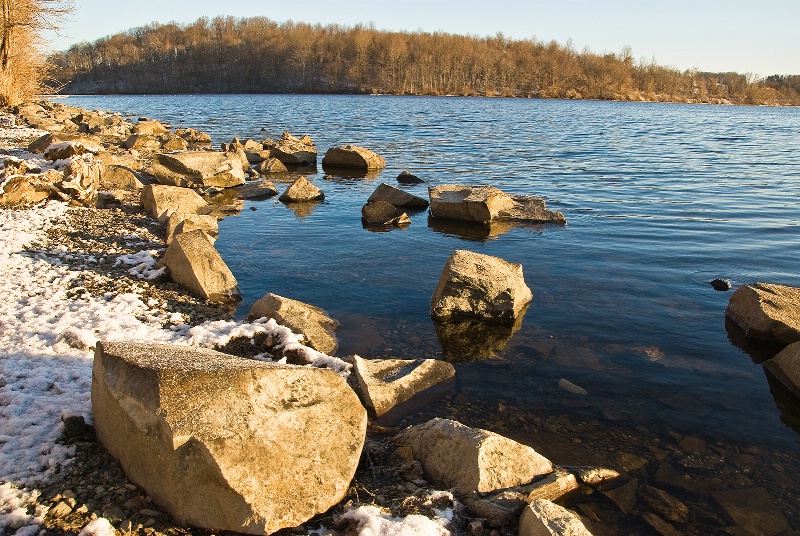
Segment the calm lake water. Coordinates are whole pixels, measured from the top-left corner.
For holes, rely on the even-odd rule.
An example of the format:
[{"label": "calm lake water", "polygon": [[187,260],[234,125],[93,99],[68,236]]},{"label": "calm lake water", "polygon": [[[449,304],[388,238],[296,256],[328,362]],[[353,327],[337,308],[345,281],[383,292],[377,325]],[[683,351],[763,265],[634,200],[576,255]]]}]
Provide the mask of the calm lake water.
[{"label": "calm lake water", "polygon": [[[341,322],[339,356],[357,353],[365,357],[442,357],[458,362],[453,401],[483,408],[486,422],[502,422],[504,412],[551,413],[599,426],[627,427],[659,438],[668,432],[735,444],[797,450],[798,434],[786,424],[799,413],[794,403],[778,405],[762,368],[730,340],[723,315],[731,292],[716,292],[708,283],[716,277],[730,279],[735,286],[761,281],[800,286],[800,109],[574,101],[362,96],[73,96],[63,101],[77,106],[139,114],[210,132],[215,146],[234,138],[278,138],[286,128],[296,135],[310,134],[322,155],[329,146],[351,143],[371,148],[385,157],[389,167],[373,178],[328,177],[321,168],[305,175],[326,193],[325,202],[297,212],[274,200],[247,202],[241,214],[221,221],[218,248],[239,282],[245,298],[237,314],[241,318],[256,300],[269,291],[320,306]],[[486,230],[433,224],[425,212],[412,213],[409,228],[378,233],[362,228],[359,210],[379,182],[393,183],[403,169],[434,183],[490,184],[511,193],[538,195],[567,218],[568,226],[538,225]],[[456,249],[468,249],[520,263],[535,297],[516,333],[471,328],[475,346],[444,340],[447,353],[428,314],[431,296],[447,257]],[[582,397],[558,388],[563,377],[589,393]],[[406,188],[412,193],[427,198],[427,184]],[[437,414],[436,402],[410,420]],[[470,418],[481,424],[480,411]]]}]

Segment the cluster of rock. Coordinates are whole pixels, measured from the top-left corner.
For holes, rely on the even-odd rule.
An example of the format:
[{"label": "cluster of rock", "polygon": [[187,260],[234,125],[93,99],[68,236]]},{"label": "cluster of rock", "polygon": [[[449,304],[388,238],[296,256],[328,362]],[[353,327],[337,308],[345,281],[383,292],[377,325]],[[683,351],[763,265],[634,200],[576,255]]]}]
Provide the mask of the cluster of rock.
[{"label": "cluster of rock", "polygon": [[794,394],[800,397],[800,288],[768,283],[759,282],[741,287],[731,295],[725,316],[742,330],[745,336],[751,339],[782,350],[762,363],[765,368]]}]

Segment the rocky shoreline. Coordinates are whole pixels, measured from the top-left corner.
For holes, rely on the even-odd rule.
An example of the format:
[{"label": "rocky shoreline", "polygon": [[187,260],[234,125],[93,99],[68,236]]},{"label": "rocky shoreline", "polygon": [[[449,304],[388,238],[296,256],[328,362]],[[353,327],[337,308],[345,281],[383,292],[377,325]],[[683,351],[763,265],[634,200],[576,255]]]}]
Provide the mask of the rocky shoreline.
[{"label": "rocky shoreline", "polygon": [[[538,436],[537,451],[566,468],[565,474],[585,475],[584,465],[604,468],[613,474],[613,484],[588,478],[579,485],[557,485],[559,502],[579,511],[594,534],[795,534],[789,526],[800,527],[796,502],[800,464],[790,453],[768,453],[759,448],[742,448],[675,434],[665,438],[653,438],[644,430],[604,428],[592,422],[566,422],[556,414],[534,414],[503,407],[504,422],[519,422],[513,430],[499,422],[496,431],[512,438]],[[166,227],[139,208],[138,195],[116,194],[112,208],[75,207],[68,209],[64,219],[47,228],[47,240],[28,252],[59,250],[63,264],[82,275],[67,294],[78,303],[84,296],[101,297],[110,294],[137,294],[149,308],[145,314],[167,328],[179,322],[190,326],[233,318],[229,305],[200,299],[170,281],[140,279],[131,275],[129,265],[119,264],[117,258],[149,250],[164,252]],[[517,534],[521,491],[507,489],[501,497],[491,492],[472,497],[458,508],[451,496],[442,495],[426,480],[421,463],[392,441],[409,422],[409,413],[392,420],[372,422],[358,469],[344,499],[337,506],[294,529],[279,531],[288,534],[342,534],[361,531],[359,521],[344,515],[359,505],[379,505],[397,519],[419,513],[436,519],[437,512],[451,507],[455,516],[446,528],[454,534]],[[74,415],[65,420],[62,443],[75,449],[72,461],[37,484],[42,495],[29,497],[23,509],[32,514],[38,510],[46,534],[75,534],[97,518],[106,518],[121,534],[202,534],[206,532],[178,525],[141,489],[128,481],[120,467],[96,441],[93,428]],[[419,407],[414,423],[423,415],[468,421],[487,409],[463,406],[456,395],[447,395],[438,407]],[[78,333],[64,342],[76,350],[85,352],[91,343]],[[0,148],[3,152],[23,154],[24,138]],[[221,349],[239,354],[248,345],[232,340]]]}]

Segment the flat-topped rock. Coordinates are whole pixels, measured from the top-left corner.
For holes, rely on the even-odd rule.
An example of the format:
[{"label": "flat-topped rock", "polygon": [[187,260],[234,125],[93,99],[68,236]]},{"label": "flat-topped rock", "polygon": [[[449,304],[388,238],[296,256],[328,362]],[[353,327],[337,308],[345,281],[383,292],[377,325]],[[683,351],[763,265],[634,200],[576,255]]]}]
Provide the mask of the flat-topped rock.
[{"label": "flat-topped rock", "polygon": [[397,405],[408,400],[415,395],[454,376],[456,372],[452,364],[432,359],[407,360],[401,359],[364,359],[355,355],[353,363],[355,374],[365,406],[376,417],[384,414]]},{"label": "flat-topped rock", "polygon": [[345,495],[356,470],[365,438],[367,416],[357,397],[341,376],[329,369],[274,364],[231,356],[210,350],[184,346],[101,342],[97,346],[92,373],[92,410],[97,437],[109,453],[119,460],[128,478],[144,490],[180,524],[218,531],[230,531],[252,534],[270,534],[282,528],[295,527],[336,505]]},{"label": "flat-topped rock", "polygon": [[369,149],[353,145],[343,145],[338,147],[333,147],[328,150],[323,158],[322,165],[326,167],[360,170],[362,171],[383,169],[386,165],[384,158]]},{"label": "flat-topped rock", "polygon": [[429,204],[427,200],[421,198],[413,195],[400,189],[384,183],[381,183],[369,197],[368,202],[384,201],[393,205],[401,207],[417,208],[422,209],[427,208]]},{"label": "flat-topped rock", "polygon": [[492,186],[476,186],[451,184],[428,187],[430,202],[431,217],[487,224],[493,221],[512,221],[532,223],[550,223],[565,224],[566,220],[562,213],[547,210],[543,200],[534,196],[510,195]]},{"label": "flat-topped rock", "polygon": [[213,302],[224,303],[241,300],[241,293],[235,278],[213,245],[207,234],[201,230],[192,230],[178,235],[174,237],[158,265],[165,266],[169,269],[171,278],[178,284],[196,295]]},{"label": "flat-topped rock", "polygon": [[241,161],[236,157],[225,153],[214,151],[188,151],[175,153],[158,154],[153,157],[151,168],[151,173],[161,184],[186,187],[214,186],[223,188],[241,185],[245,183],[245,176]]},{"label": "flat-topped rock", "polygon": [[279,324],[290,328],[293,332],[301,334],[306,338],[307,345],[314,349],[329,355],[334,353],[339,343],[334,332],[339,324],[331,318],[320,308],[292,299],[269,293],[254,303],[248,314],[251,319],[264,318],[273,318]]},{"label": "flat-topped rock", "polygon": [[532,293],[525,283],[521,264],[511,263],[500,258],[464,250],[457,250],[451,255],[442,271],[438,285],[433,294],[430,313],[432,317],[452,319],[466,319],[475,317],[512,322],[532,299]]},{"label": "flat-topped rock", "polygon": [[758,282],[751,285],[742,286],[731,295],[725,314],[743,330],[746,336],[751,338],[788,344],[800,340],[800,288],[766,283]]},{"label": "flat-topped rock", "polygon": [[155,184],[148,184],[143,187],[140,196],[140,205],[149,213],[162,223],[166,222],[172,212],[179,211],[186,213],[197,213],[199,209],[205,208],[209,205],[203,198],[192,189],[174,186]]},{"label": "flat-topped rock", "polygon": [[465,426],[457,421],[436,418],[421,425],[409,427],[402,433],[397,442],[411,447],[414,457],[421,462],[428,479],[439,485],[456,488],[464,495],[476,492],[484,493],[528,483],[535,478],[553,471],[552,463],[529,447],[495,433]]}]

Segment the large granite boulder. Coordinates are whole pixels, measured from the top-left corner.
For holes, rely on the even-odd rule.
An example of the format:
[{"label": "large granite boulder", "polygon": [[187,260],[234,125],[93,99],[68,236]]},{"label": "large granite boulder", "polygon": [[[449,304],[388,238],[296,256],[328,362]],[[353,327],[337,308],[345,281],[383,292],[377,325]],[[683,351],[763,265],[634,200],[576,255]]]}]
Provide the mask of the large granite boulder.
[{"label": "large granite boulder", "polygon": [[44,152],[44,158],[51,161],[62,160],[87,153],[96,154],[101,150],[96,144],[88,143],[85,145],[80,141],[64,141],[53,143],[46,148]]},{"label": "large granite boulder", "polygon": [[202,215],[178,211],[172,213],[169,217],[166,228],[166,238],[165,240],[168,246],[177,235],[194,230],[201,230],[205,232],[209,241],[213,244],[218,236],[219,232],[217,218],[212,215]]},{"label": "large granite boulder", "polygon": [[764,367],[768,370],[790,390],[797,396],[800,397],[800,341],[789,345],[774,357],[768,360],[763,363]]},{"label": "large granite boulder", "polygon": [[186,151],[189,147],[189,143],[183,138],[179,136],[175,135],[168,135],[161,138],[161,149],[165,151]]},{"label": "large granite boulder", "polygon": [[77,134],[50,133],[40,137],[33,141],[28,146],[28,150],[33,153],[44,153],[50,147],[55,144],[70,142],[78,143],[88,152],[96,154],[102,151],[103,147],[98,139],[90,136]]},{"label": "large granite boulder", "polygon": [[171,242],[159,264],[168,268],[173,281],[195,294],[212,302],[224,303],[241,300],[241,293],[236,280],[204,231],[200,230],[193,230],[175,236]]},{"label": "large granite boulder", "polygon": [[407,360],[399,359],[364,359],[356,355],[352,364],[364,404],[375,417],[383,415],[397,405],[408,400],[413,396],[454,376],[455,370],[452,364],[440,360],[428,359]]},{"label": "large granite boulder", "polygon": [[298,203],[320,201],[324,199],[324,193],[305,178],[301,176],[291,183],[281,195],[278,199],[284,203]]},{"label": "large granite boulder", "polygon": [[436,418],[423,424],[407,428],[396,442],[411,447],[415,459],[421,462],[427,478],[435,484],[457,489],[460,494],[466,495],[476,492],[483,493],[528,483],[537,477],[551,473],[554,468],[551,462],[527,446],[492,432],[468,427],[456,421]]},{"label": "large granite boulder", "polygon": [[384,201],[396,206],[401,206],[405,207],[422,209],[427,208],[429,204],[427,200],[421,198],[408,193],[400,189],[384,183],[381,183],[369,197],[368,202]]},{"label": "large granite boulder", "polygon": [[0,184],[0,206],[20,206],[37,204],[51,197],[60,197],[60,193],[56,186],[63,179],[63,174],[55,170],[49,170],[46,174],[24,175],[12,176]]},{"label": "large granite boulder", "polygon": [[577,514],[548,500],[540,499],[535,499],[523,510],[519,523],[519,536],[592,536],[592,534]]},{"label": "large granite boulder", "polygon": [[94,206],[96,202],[100,185],[100,177],[103,167],[103,163],[99,160],[94,159],[90,153],[84,155],[72,157],[64,168],[64,177],[60,186],[63,191],[76,201],[87,206]]},{"label": "large granite boulder", "polygon": [[205,187],[212,186],[224,188],[245,184],[245,175],[241,162],[236,156],[216,151],[186,151],[186,152],[159,154],[154,156],[151,167],[151,173],[161,184],[186,187]]},{"label": "large granite boulder", "polygon": [[751,285],[742,286],[733,293],[729,301],[726,311],[726,316],[740,327],[747,337],[787,344],[800,340],[800,288],[766,283],[758,282]]},{"label": "large granite boulder", "polygon": [[432,217],[471,222],[486,223],[494,221],[513,221],[533,223],[554,223],[562,224],[567,223],[562,213],[547,210],[543,200],[534,196],[510,195],[494,187],[446,184],[429,187],[430,209]]},{"label": "large granite boulder", "polygon": [[254,167],[255,171],[262,175],[280,173],[285,173],[289,171],[282,162],[276,158],[268,157]]},{"label": "large granite boulder", "polygon": [[127,167],[119,165],[110,165],[103,169],[100,178],[102,187],[109,189],[116,189],[136,192],[141,190],[144,186],[141,176],[133,170]]},{"label": "large granite boulder", "polygon": [[179,523],[215,531],[230,531],[252,534],[270,534],[282,528],[295,527],[336,504],[345,496],[358,463],[365,438],[367,416],[357,397],[341,376],[328,369],[274,364],[240,358],[205,349],[180,346],[99,342],[96,348],[91,390],[94,424],[99,441],[120,462],[129,479],[141,487]]},{"label": "large granite boulder", "polygon": [[337,147],[333,147],[328,150],[325,155],[322,162],[323,167],[362,170],[362,171],[382,169],[386,167],[386,163],[383,157],[368,149],[352,145],[344,145]]},{"label": "large granite boulder", "polygon": [[149,134],[133,134],[127,138],[123,144],[126,149],[134,149],[138,151],[156,151],[162,148],[161,140],[157,137]]},{"label": "large granite boulder", "polygon": [[434,292],[431,305],[431,316],[442,319],[466,319],[475,317],[512,322],[532,299],[532,293],[525,283],[521,264],[507,262],[500,258],[463,250],[456,250],[449,258],[443,270],[437,287]]},{"label": "large granite boulder", "polygon": [[406,225],[412,223],[407,214],[396,207],[396,206],[384,201],[376,201],[368,203],[362,207],[362,222],[367,226]]},{"label": "large granite boulder", "polygon": [[166,222],[171,213],[178,211],[186,213],[197,213],[199,209],[207,208],[208,204],[203,198],[192,189],[175,186],[171,186],[156,184],[150,184],[143,187],[140,196],[140,204],[145,210],[162,223]]},{"label": "large granite boulder", "polygon": [[157,135],[165,134],[169,132],[168,128],[157,120],[141,121],[131,129],[134,134]]},{"label": "large granite boulder", "polygon": [[295,300],[269,293],[254,303],[248,314],[249,318],[273,318],[279,324],[289,328],[294,332],[304,335],[307,345],[314,349],[329,355],[334,353],[338,345],[334,331],[339,326],[338,322],[331,318],[320,308]]},{"label": "large granite boulder", "polygon": [[310,137],[306,136],[299,138],[292,136],[288,131],[284,131],[283,135],[277,142],[267,139],[262,142],[265,149],[269,150],[270,156],[276,158],[285,164],[294,165],[316,165],[317,161],[317,149]]}]

